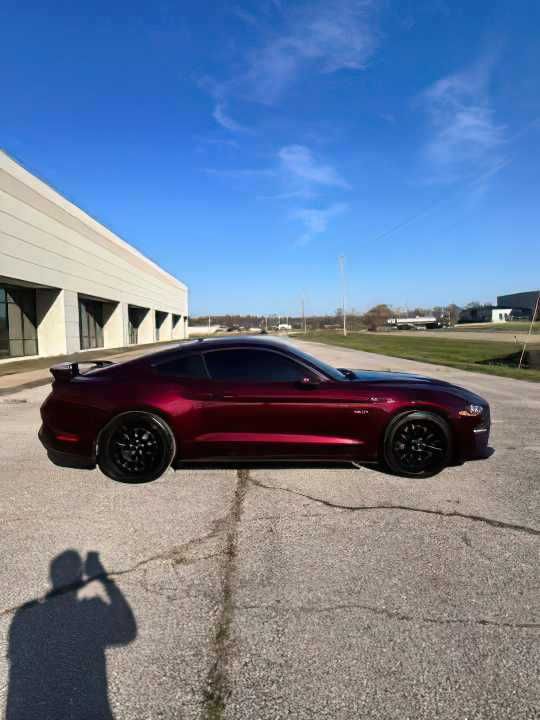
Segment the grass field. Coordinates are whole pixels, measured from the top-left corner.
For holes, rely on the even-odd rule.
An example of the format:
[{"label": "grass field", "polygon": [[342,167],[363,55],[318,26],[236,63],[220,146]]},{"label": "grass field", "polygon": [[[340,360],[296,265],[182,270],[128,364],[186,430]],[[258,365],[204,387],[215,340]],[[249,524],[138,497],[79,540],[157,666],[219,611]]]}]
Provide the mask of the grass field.
[{"label": "grass field", "polygon": [[295,335],[297,338],[356,349],[368,352],[449,366],[472,371],[536,382],[540,382],[540,369],[522,369],[500,365],[483,364],[491,362],[502,362],[504,358],[516,353],[516,346],[513,342],[495,341],[485,342],[474,340],[460,340],[444,338],[392,335],[372,333],[361,333],[345,337],[336,333],[315,332],[304,335]]},{"label": "grass field", "polygon": [[[456,325],[452,328],[453,331],[470,332],[492,332],[515,333],[528,333],[530,328],[530,322],[524,321],[514,321],[516,322],[496,323],[468,324]],[[540,322],[535,322],[533,325],[533,334],[536,335],[540,333]]]}]

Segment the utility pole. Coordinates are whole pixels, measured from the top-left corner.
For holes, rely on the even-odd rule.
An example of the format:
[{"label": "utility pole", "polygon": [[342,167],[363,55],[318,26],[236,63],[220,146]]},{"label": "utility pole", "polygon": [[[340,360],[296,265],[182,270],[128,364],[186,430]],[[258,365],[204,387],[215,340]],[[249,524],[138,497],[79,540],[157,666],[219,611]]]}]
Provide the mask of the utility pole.
[{"label": "utility pole", "polygon": [[306,326],[305,309],[304,299],[302,296],[301,303],[302,324],[304,334],[306,334],[307,330]]},{"label": "utility pole", "polygon": [[526,339],[523,344],[522,352],[520,358],[518,368],[521,369],[523,362],[525,354],[527,343],[531,336],[535,320],[539,310],[540,306],[540,295],[539,293],[532,315],[528,335]]},{"label": "utility pole", "polygon": [[208,316],[208,327],[210,331],[211,323],[211,316]]},{"label": "utility pole", "polygon": [[345,267],[345,258],[342,254],[339,257],[339,265],[341,277],[342,291],[342,305],[343,327],[343,335],[347,337],[346,312],[346,290]]}]

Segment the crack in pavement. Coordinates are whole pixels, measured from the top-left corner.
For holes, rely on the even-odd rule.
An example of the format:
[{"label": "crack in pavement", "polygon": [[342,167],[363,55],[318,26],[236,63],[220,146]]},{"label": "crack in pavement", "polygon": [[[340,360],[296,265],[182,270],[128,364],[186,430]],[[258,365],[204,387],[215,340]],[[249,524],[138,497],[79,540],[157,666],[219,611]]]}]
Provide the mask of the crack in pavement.
[{"label": "crack in pavement", "polygon": [[[422,616],[416,616],[386,609],[388,608],[356,603],[343,603],[326,606],[307,606],[289,607],[288,610],[293,613],[308,614],[315,614],[343,610],[362,610],[394,620],[439,625],[454,625],[458,624],[469,625],[492,626],[501,628],[522,629],[540,629],[540,623],[515,623],[479,618],[437,618]],[[260,604],[234,606],[236,610],[242,610],[275,609],[276,605]]]},{"label": "crack in pavement", "polygon": [[[147,557],[124,569],[104,572],[55,589],[44,595],[13,607],[0,610],[0,617],[9,615],[20,609],[30,608],[64,594],[77,591],[96,580],[106,583],[118,577],[146,569],[149,564],[160,561],[170,561],[173,566],[188,565],[221,557],[220,569],[221,577],[221,602],[214,625],[211,639],[212,663],[207,674],[203,695],[203,717],[207,720],[222,720],[231,690],[228,667],[233,645],[231,633],[235,611],[243,609],[275,609],[276,605],[235,605],[233,601],[234,586],[238,568],[238,553],[239,531],[244,502],[250,484],[265,490],[291,493],[330,508],[344,510],[349,512],[379,510],[405,511],[445,517],[456,517],[484,523],[494,527],[513,530],[536,536],[540,535],[540,530],[526,526],[508,523],[486,517],[458,512],[420,508],[403,505],[342,505],[287,487],[267,485],[251,477],[249,469],[239,469],[233,498],[227,513],[213,522],[209,532],[185,543]],[[297,608],[287,608],[289,612],[310,614],[348,610],[361,610],[393,620],[438,625],[474,625],[516,629],[538,629],[540,624],[501,622],[492,619],[415,617],[414,615],[365,604],[344,603],[325,606],[301,606]],[[216,538],[221,538],[218,551],[207,555],[190,556],[190,552]],[[283,516],[263,515],[249,520],[261,521],[286,517],[317,517],[325,514],[298,513]]]},{"label": "crack in pavement", "polygon": [[260,488],[271,491],[279,491],[293,494],[334,509],[340,509],[351,512],[361,511],[384,510],[393,510],[440,516],[443,517],[467,519],[472,521],[481,522],[494,527],[512,530],[535,536],[540,536],[540,530],[527,526],[510,523],[474,514],[461,513],[456,511],[448,511],[425,508],[418,508],[411,506],[396,504],[360,505],[344,505],[336,503],[320,498],[286,487],[266,485],[259,480],[249,477],[249,482]]},{"label": "crack in pavement", "polygon": [[189,557],[186,553],[213,539],[223,532],[222,524],[225,520],[221,518],[213,522],[211,531],[204,535],[190,540],[183,544],[141,560],[127,568],[115,571],[106,571],[53,589],[45,594],[17,605],[0,610],[0,618],[24,609],[29,609],[43,603],[72,592],[76,592],[85,587],[92,582],[97,581],[106,582],[114,580],[114,578],[130,574],[137,571],[151,563],[159,561],[171,561],[173,566],[188,565],[209,560],[224,553],[216,553],[204,556]]},{"label": "crack in pavement", "polygon": [[223,554],[222,577],[222,603],[216,622],[212,642],[214,660],[207,675],[204,693],[204,716],[206,720],[218,720],[222,718],[230,691],[227,666],[231,647],[231,640],[230,635],[234,612],[233,595],[233,585],[236,573],[236,566],[238,550],[238,527],[242,516],[244,499],[247,493],[249,478],[249,470],[240,468],[237,472],[238,479],[232,503],[226,518],[222,520],[223,528],[226,532],[225,550]]},{"label": "crack in pavement", "polygon": [[262,515],[254,516],[250,518],[245,520],[246,523],[252,523],[275,520],[286,520],[291,519],[295,520],[299,518],[323,518],[329,515],[326,513],[285,513],[287,514],[271,515]]}]

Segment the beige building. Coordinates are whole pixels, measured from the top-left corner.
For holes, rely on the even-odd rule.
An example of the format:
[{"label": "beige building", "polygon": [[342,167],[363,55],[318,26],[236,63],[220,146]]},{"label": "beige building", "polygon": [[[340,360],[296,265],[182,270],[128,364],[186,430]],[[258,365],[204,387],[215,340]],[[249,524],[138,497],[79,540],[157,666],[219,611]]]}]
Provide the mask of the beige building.
[{"label": "beige building", "polygon": [[0,359],[23,356],[48,356],[102,347],[111,348],[187,337],[188,293],[187,287],[25,169],[0,150]]}]

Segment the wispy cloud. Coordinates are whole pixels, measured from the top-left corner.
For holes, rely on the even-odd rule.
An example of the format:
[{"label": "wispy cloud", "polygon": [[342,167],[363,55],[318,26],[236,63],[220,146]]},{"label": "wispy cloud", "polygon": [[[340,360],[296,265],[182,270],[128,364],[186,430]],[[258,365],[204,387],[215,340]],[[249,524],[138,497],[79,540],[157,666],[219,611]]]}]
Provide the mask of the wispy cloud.
[{"label": "wispy cloud", "polygon": [[231,138],[210,137],[204,136],[194,136],[198,144],[195,148],[199,151],[202,151],[211,147],[217,147],[230,148],[238,150],[240,146],[236,140]]},{"label": "wispy cloud", "polygon": [[210,175],[218,176],[236,179],[253,178],[261,177],[262,178],[275,176],[275,171],[269,168],[261,168],[263,169],[253,168],[225,169],[214,168],[208,167],[210,168],[203,168],[203,172]]},{"label": "wispy cloud", "polygon": [[259,22],[253,14],[236,5],[230,8],[231,12],[238,18],[248,25],[256,28],[259,26]]},{"label": "wispy cloud", "polygon": [[[271,105],[305,72],[332,73],[341,70],[360,70],[364,68],[377,47],[376,15],[382,0],[319,0],[304,7],[287,7],[278,0],[273,0],[273,11],[269,16],[268,11],[257,14],[245,10],[238,4],[232,5],[231,12],[252,28],[261,40],[238,61],[238,73],[219,81],[207,76],[200,78],[199,83],[214,99],[213,117],[217,124],[233,134],[249,134],[255,132],[230,115],[228,109],[234,98]],[[347,183],[331,181],[330,184],[346,187]]]},{"label": "wispy cloud", "polygon": [[303,188],[303,189],[280,192],[274,194],[266,195],[259,195],[257,199],[264,200],[276,200],[283,201],[297,199],[306,199],[314,197],[315,193],[311,190],[307,188]]},{"label": "wispy cloud", "polygon": [[[258,195],[259,199],[294,203],[311,199],[325,191],[329,191],[335,195],[336,191],[350,190],[350,186],[333,166],[318,161],[308,147],[301,145],[289,145],[281,148],[277,153],[275,162],[268,167],[258,168],[240,168],[224,169],[212,167],[203,168],[203,172],[209,175],[237,180],[249,180],[252,188],[255,181],[261,181],[267,192]],[[289,218],[301,221],[305,229],[297,244],[305,245],[315,236],[325,232],[331,219],[347,210],[349,206],[343,202],[335,202],[322,208],[304,207],[287,210]]]},{"label": "wispy cloud", "polygon": [[269,199],[284,200],[288,199],[313,197],[317,187],[322,186],[344,190],[352,188],[333,166],[318,161],[308,147],[301,145],[289,145],[281,148],[277,153],[277,163],[265,168],[255,169],[231,169],[205,168],[204,171],[210,174],[234,177],[258,176],[263,177],[270,177],[274,176],[279,179],[282,189],[278,188],[275,194],[263,196]]},{"label": "wispy cloud", "polygon": [[303,208],[295,210],[291,213],[291,218],[299,220],[305,225],[305,231],[298,241],[298,244],[305,245],[309,243],[315,235],[321,234],[325,232],[331,219],[345,212],[348,208],[347,203],[335,203],[324,209],[314,208]]},{"label": "wispy cloud", "polygon": [[302,145],[290,145],[281,148],[278,154],[282,167],[289,174],[309,184],[313,184],[337,187],[343,189],[350,189],[350,185],[339,174],[332,166],[318,162],[314,157],[310,149]]},{"label": "wispy cloud", "polygon": [[432,130],[432,136],[426,148],[428,158],[432,163],[440,178],[444,180],[453,180],[470,170],[481,171],[500,165],[502,148],[506,138],[505,126],[496,121],[495,114],[489,95],[489,87],[490,63],[483,63],[466,71],[441,78],[423,93],[422,100],[429,117]]},{"label": "wispy cloud", "polygon": [[283,29],[251,54],[246,75],[239,81],[254,100],[267,104],[273,104],[282,93],[297,77],[300,72],[307,68],[326,73],[344,69],[362,70],[378,45],[378,36],[375,26],[375,18],[379,0],[335,0],[331,3],[324,0],[318,3],[312,3],[302,10],[291,10],[286,14]]},{"label": "wispy cloud", "polygon": [[229,131],[237,133],[252,133],[251,129],[244,126],[234,120],[226,111],[224,103],[218,102],[215,106],[212,115],[218,124]]},{"label": "wispy cloud", "polygon": [[217,101],[212,116],[223,127],[233,132],[243,132],[247,129],[229,116],[225,108],[225,103],[235,97],[268,105],[274,104],[289,87],[305,72],[330,73],[345,69],[358,71],[364,68],[378,46],[377,15],[383,0],[319,0],[301,8],[282,5],[274,0],[274,11],[269,19],[268,13],[252,14],[236,4],[230,11],[257,31],[258,40],[252,49],[236,60],[237,73],[221,81],[206,77],[198,81]]}]

